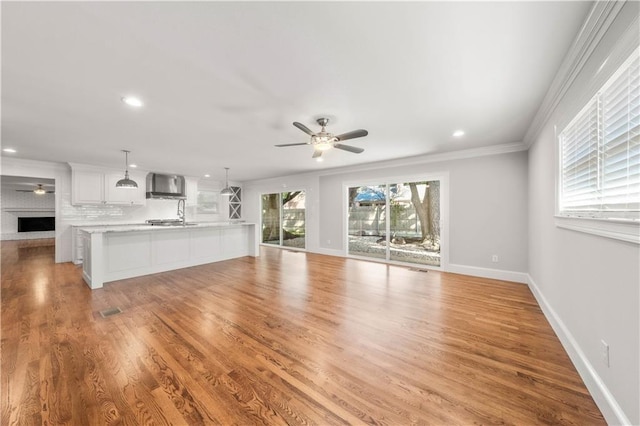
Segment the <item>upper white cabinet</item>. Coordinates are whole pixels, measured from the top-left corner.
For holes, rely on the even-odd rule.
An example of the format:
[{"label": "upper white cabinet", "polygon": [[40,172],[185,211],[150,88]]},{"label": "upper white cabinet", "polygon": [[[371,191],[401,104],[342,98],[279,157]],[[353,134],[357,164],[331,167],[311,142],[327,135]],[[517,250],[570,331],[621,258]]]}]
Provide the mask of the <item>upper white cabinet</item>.
[{"label": "upper white cabinet", "polygon": [[102,172],[85,170],[77,170],[73,169],[72,174],[72,204],[76,205],[81,204],[103,204],[104,200],[104,173]]},{"label": "upper white cabinet", "polygon": [[146,186],[146,174],[137,172],[130,172],[130,177],[138,183],[138,188],[134,189],[124,188],[116,188],[116,182],[124,177],[124,172],[108,170],[89,166],[71,164],[72,170],[72,205],[79,205],[111,204],[126,205],[144,205],[146,202],[145,192]]},{"label": "upper white cabinet", "polygon": [[111,172],[105,174],[105,199],[106,203],[111,204],[142,205],[146,203],[146,174],[134,172],[129,172],[131,178],[138,184],[138,188],[117,188],[116,183],[124,177],[122,172]]},{"label": "upper white cabinet", "polygon": [[191,206],[196,206],[198,202],[198,177],[189,177],[185,177],[186,191],[186,195],[187,197],[186,201],[186,205]]}]

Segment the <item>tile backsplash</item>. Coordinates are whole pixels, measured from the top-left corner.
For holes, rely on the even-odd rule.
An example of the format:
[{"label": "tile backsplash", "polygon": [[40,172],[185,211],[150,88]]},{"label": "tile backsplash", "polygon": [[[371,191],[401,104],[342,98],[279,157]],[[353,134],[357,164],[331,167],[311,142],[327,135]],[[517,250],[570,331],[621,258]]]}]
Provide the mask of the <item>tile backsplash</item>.
[{"label": "tile backsplash", "polygon": [[[145,206],[105,205],[87,205],[77,206],[71,205],[71,194],[61,194],[60,214],[65,220],[75,225],[95,223],[97,224],[108,223],[142,223],[148,219],[168,219],[177,218],[177,200],[168,200],[148,199]],[[187,218],[193,219],[195,212],[195,208],[187,207]]]}]

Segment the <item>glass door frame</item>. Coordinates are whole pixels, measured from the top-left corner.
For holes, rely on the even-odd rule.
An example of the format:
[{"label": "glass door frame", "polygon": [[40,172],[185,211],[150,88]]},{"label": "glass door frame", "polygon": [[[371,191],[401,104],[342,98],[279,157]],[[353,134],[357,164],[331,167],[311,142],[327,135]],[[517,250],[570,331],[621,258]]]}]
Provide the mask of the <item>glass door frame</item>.
[{"label": "glass door frame", "polygon": [[[260,236],[259,239],[259,245],[297,251],[307,251],[307,230],[308,221],[306,197],[308,192],[307,188],[291,189],[286,188],[289,190],[260,191],[258,195],[260,216],[259,221]],[[283,223],[283,216],[284,210],[282,204],[282,192],[294,192],[299,190],[305,194],[305,214],[304,227],[305,231],[304,238],[304,248],[300,248],[296,247],[283,245],[284,230]],[[277,245],[263,242],[262,225],[263,227],[263,208],[262,204],[264,195],[274,194],[278,194],[279,218],[279,244]]]},{"label": "glass door frame", "polygon": [[[343,201],[343,253],[344,257],[409,267],[421,269],[429,269],[445,271],[449,270],[449,172],[437,172],[414,175],[409,175],[363,179],[358,181],[346,181],[342,183]],[[385,211],[390,213],[388,192],[390,185],[411,182],[423,182],[425,181],[440,181],[440,267],[436,266],[405,262],[391,260],[388,245],[386,251],[386,259],[361,256],[349,254],[349,187],[370,186],[386,185]],[[391,225],[390,214],[386,213],[385,236],[389,238]]]}]

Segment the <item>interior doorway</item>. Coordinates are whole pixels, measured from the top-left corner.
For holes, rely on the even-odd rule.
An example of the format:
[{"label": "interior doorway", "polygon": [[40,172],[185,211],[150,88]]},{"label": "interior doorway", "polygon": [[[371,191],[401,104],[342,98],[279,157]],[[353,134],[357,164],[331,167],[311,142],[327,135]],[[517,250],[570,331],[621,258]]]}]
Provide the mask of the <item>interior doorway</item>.
[{"label": "interior doorway", "polygon": [[0,238],[3,242],[4,256],[9,254],[11,247],[18,255],[28,253],[38,253],[40,257],[50,257],[52,261],[55,257],[55,227],[56,223],[55,180],[48,178],[2,175],[0,179],[0,203],[1,207],[0,228]]}]

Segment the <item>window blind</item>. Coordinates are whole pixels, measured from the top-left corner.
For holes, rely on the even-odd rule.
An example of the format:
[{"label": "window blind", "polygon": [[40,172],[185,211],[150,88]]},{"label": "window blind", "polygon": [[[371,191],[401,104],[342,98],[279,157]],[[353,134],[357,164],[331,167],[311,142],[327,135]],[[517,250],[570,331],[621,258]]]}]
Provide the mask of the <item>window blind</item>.
[{"label": "window blind", "polygon": [[599,162],[598,141],[599,137],[598,114],[598,106],[597,99],[593,98],[562,133],[561,137],[562,145],[562,209],[594,207],[598,204],[598,178]]},{"label": "window blind", "polygon": [[618,217],[613,212],[640,211],[640,50],[636,50],[560,134],[561,162],[560,210],[565,213],[576,212],[595,212],[594,216],[609,217]]},{"label": "window blind", "polygon": [[638,210],[640,206],[640,59],[637,54],[630,58],[613,77],[601,92],[602,116],[603,127],[602,160],[603,179],[602,184],[602,205],[603,209],[620,210]]}]

